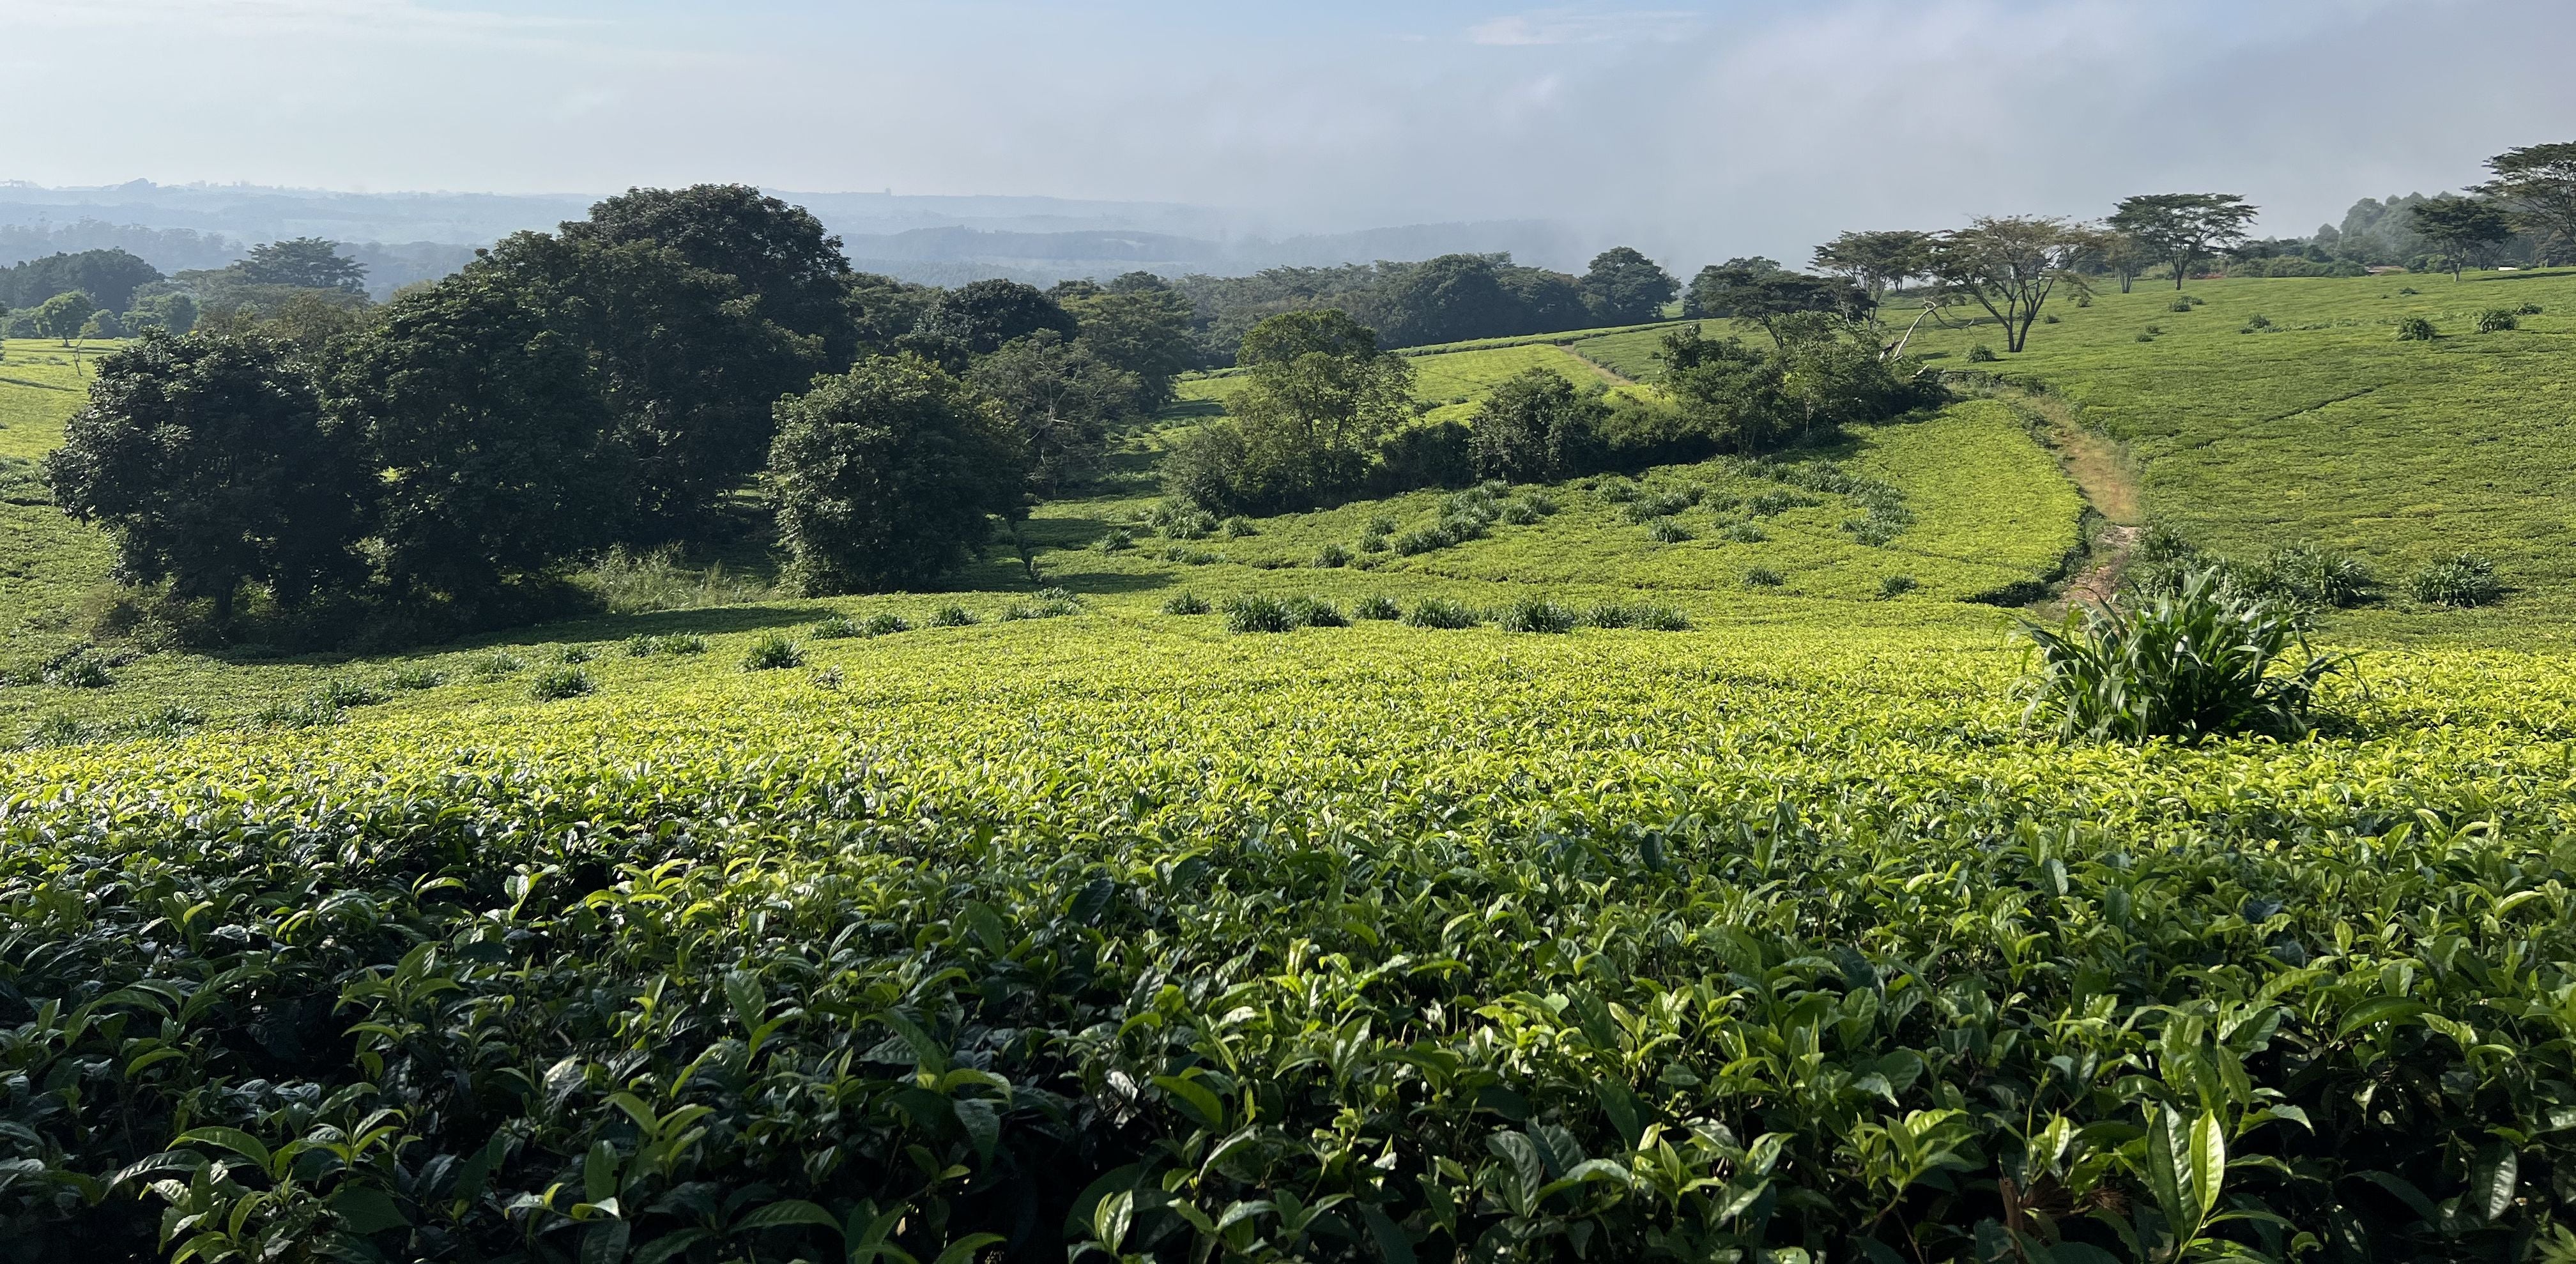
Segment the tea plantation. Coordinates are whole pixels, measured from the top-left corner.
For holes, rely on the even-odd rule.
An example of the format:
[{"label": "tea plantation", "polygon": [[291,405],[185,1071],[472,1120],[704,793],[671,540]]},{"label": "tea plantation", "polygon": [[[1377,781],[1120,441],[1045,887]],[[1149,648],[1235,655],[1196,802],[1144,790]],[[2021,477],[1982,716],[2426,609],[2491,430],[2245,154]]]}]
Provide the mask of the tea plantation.
[{"label": "tea plantation", "polygon": [[[1231,524],[1152,528],[1151,464],[1168,436],[1222,408],[1225,377],[1198,379],[1102,495],[1050,503],[951,592],[671,605],[376,656],[212,655],[109,636],[108,549],[0,465],[0,618],[14,682],[0,691],[0,1127],[0,1258],[609,1260],[1332,1259],[1854,1260],[2515,1259],[2576,1250],[2559,1210],[2576,1196],[2576,676],[2567,665],[2568,400],[2576,275],[2200,282],[2071,305],[1948,407],[1777,462],[1716,461],[1552,484],[1428,492]],[[2026,720],[2015,607],[2088,565],[2086,499],[2041,438],[2059,416],[2120,444],[2148,515],[2234,556],[2306,540],[2364,554],[2388,595],[2321,624],[2355,669],[2329,679],[2313,737],[2131,745],[2062,742]],[[1446,409],[1529,367],[1651,380],[1652,329],[1418,356],[1416,393]],[[0,365],[0,457],[41,455],[80,396],[59,348],[11,342]],[[2468,549],[2491,555],[2512,593],[2477,611],[2421,606],[2396,581],[2415,563]],[[2505,291],[2544,308],[2510,333],[2474,334],[2459,316]],[[1926,328],[1947,369],[1987,334]],[[2416,313],[2449,336],[2398,343],[2389,322]]]}]

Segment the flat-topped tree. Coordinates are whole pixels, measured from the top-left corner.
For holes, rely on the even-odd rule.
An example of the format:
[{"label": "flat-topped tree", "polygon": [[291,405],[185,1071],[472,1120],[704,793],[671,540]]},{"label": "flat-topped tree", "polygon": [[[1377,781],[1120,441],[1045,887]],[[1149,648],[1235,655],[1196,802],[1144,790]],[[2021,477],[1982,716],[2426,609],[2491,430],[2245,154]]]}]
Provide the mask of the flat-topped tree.
[{"label": "flat-topped tree", "polygon": [[2576,141],[2513,148],[2486,161],[2495,178],[2470,190],[2501,202],[2517,228],[2554,239],[2563,246],[2576,243]]},{"label": "flat-topped tree", "polygon": [[2106,237],[2100,230],[2054,217],[1980,217],[1967,228],[1940,234],[1935,246],[1932,271],[1950,292],[1977,303],[2003,326],[2009,352],[2021,351],[2047,300],[2061,287],[2083,292],[2088,283],[2072,266],[2088,252],[2100,250]]},{"label": "flat-topped tree", "polygon": [[2418,234],[2440,247],[2456,283],[2464,266],[2490,248],[2511,238],[2513,224],[2505,209],[2491,200],[2442,196],[2415,205],[2410,211],[2410,226]]},{"label": "flat-topped tree", "polygon": [[303,237],[253,246],[238,268],[243,279],[255,284],[339,290],[351,293],[365,292],[365,266],[339,253],[336,243],[318,237]]},{"label": "flat-topped tree", "polygon": [[2133,196],[2120,201],[2107,226],[2131,238],[2149,256],[2172,266],[2178,290],[2194,263],[2242,243],[2259,210],[2238,195],[2214,193],[2177,193]]},{"label": "flat-topped tree", "polygon": [[1819,270],[1848,278],[1866,292],[1874,311],[1889,289],[1929,271],[1934,240],[1931,233],[1912,230],[1847,231],[1815,249],[1814,264]]}]

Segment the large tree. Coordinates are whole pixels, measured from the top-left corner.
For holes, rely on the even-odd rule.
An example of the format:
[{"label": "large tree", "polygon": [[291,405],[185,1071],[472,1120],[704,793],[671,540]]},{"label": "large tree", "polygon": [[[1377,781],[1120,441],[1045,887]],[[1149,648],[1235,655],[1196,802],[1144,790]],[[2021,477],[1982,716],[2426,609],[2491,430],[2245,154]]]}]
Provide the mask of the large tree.
[{"label": "large tree", "polygon": [[161,273],[150,263],[121,249],[102,249],[68,253],[58,253],[0,269],[0,305],[31,308],[58,294],[78,290],[87,294],[98,304],[116,312],[126,310],[138,288],[164,279]]},{"label": "large tree", "polygon": [[1739,260],[1705,270],[1694,282],[1695,305],[1704,315],[1722,315],[1762,327],[1778,344],[1782,339],[1781,319],[1803,313],[1828,313],[1852,319],[1862,318],[1871,306],[1869,297],[1855,282],[1839,277],[1823,277],[1764,266],[1769,260]]},{"label": "large tree", "polygon": [[809,392],[780,401],[767,478],[794,583],[811,596],[927,585],[956,568],[990,536],[992,516],[1018,514],[1024,498],[1024,453],[997,408],[927,359],[908,354],[863,359],[846,374],[818,379]]},{"label": "large tree", "polygon": [[80,333],[84,325],[99,308],[90,295],[79,291],[69,291],[52,296],[36,306],[32,314],[33,323],[40,336],[55,338],[68,346]]},{"label": "large tree", "polygon": [[281,601],[292,605],[319,588],[354,580],[364,570],[355,553],[369,481],[345,430],[325,421],[312,381],[287,347],[260,337],[175,337],[153,329],[137,344],[103,359],[87,405],[69,420],[63,444],[44,463],[55,500],[72,518],[101,525],[117,540],[118,578],[129,583],[169,582],[173,596],[213,601],[219,619],[230,617],[237,592],[246,584],[266,584]]},{"label": "large tree", "polygon": [[366,267],[338,252],[337,244],[321,238],[304,237],[254,246],[235,270],[241,280],[252,284],[314,289],[331,289],[354,293],[365,292]]},{"label": "large tree", "polygon": [[2492,200],[2441,196],[2415,205],[2410,211],[2412,230],[2440,248],[2456,283],[2463,268],[2489,249],[2511,238],[2513,226],[2506,209]]},{"label": "large tree", "polygon": [[2099,250],[2105,240],[2100,230],[2053,217],[1980,217],[1967,228],[1940,234],[1934,249],[1932,271],[1950,293],[1979,305],[1999,322],[2005,331],[2008,352],[2020,352],[2048,299],[2061,288],[2082,292],[2088,283],[2073,267],[2087,252]]},{"label": "large tree", "polygon": [[1088,337],[1069,340],[1053,329],[1034,332],[975,362],[966,380],[1000,405],[1017,428],[1030,459],[1032,480],[1040,490],[1052,493],[1095,473],[1101,462],[1110,425],[1133,412],[1143,392],[1138,376],[1100,357]]},{"label": "large tree", "polygon": [[487,272],[459,275],[405,296],[336,350],[327,403],[338,423],[354,428],[369,469],[379,472],[377,532],[383,572],[399,594],[434,593],[470,599],[511,578],[544,572],[612,540],[619,520],[620,496],[632,484],[609,437],[610,414],[580,342],[555,328],[541,308],[503,278]]},{"label": "large tree", "polygon": [[1066,302],[1064,306],[1076,319],[1080,339],[1104,362],[1135,376],[1138,390],[1132,408],[1147,412],[1168,404],[1172,398],[1172,384],[1179,374],[1197,365],[1197,347],[1192,335],[1190,303],[1182,295],[1156,280],[1150,286],[1131,282]]},{"label": "large tree", "polygon": [[1819,270],[1847,278],[1865,291],[1873,310],[1882,302],[1887,291],[1909,279],[1928,273],[1934,239],[1930,233],[1912,230],[1847,231],[1815,249],[1814,264]]},{"label": "large tree", "polygon": [[2513,148],[2486,161],[2495,178],[2471,190],[2503,202],[2517,226],[2564,248],[2576,245],[2576,141]]},{"label": "large tree", "polygon": [[1078,332],[1078,321],[1053,298],[1033,286],[1002,279],[988,279],[937,293],[926,306],[915,328],[899,342],[903,349],[917,353],[953,371],[961,371],[976,357],[990,354],[1006,344],[1046,328],[1069,337]]},{"label": "large tree", "polygon": [[1579,284],[1580,296],[1594,323],[1601,326],[1644,323],[1662,319],[1663,309],[1680,290],[1680,283],[1655,261],[1631,247],[1621,246],[1605,251],[1593,258]]},{"label": "large tree", "polygon": [[1228,400],[1229,421],[1196,432],[1177,455],[1174,489],[1212,509],[1232,511],[1279,509],[1324,502],[1355,493],[1367,479],[1385,441],[1414,416],[1411,363],[1377,348],[1375,332],[1338,310],[1288,312],[1265,320],[1245,334],[1236,359],[1248,368],[1246,385]]},{"label": "large tree", "polygon": [[1720,264],[1705,265],[1694,277],[1684,294],[1682,315],[1691,319],[1731,316],[1734,296],[1760,279],[1788,271],[1777,262],[1765,256],[1731,258]]},{"label": "large tree", "polygon": [[2120,201],[2107,226],[2130,237],[2151,256],[2172,266],[2177,290],[2181,287],[2193,264],[2243,242],[2259,210],[2237,195],[2216,193],[2177,193],[2133,196]]},{"label": "large tree", "polygon": [[673,248],[651,239],[620,243],[524,232],[506,239],[466,270],[516,292],[582,350],[608,405],[615,466],[632,476],[619,498],[619,540],[645,545],[691,534],[706,523],[724,496],[760,469],[768,454],[774,401],[808,384],[814,368],[794,337],[763,318],[736,278],[694,266]]},{"label": "large tree", "polygon": [[808,211],[744,185],[703,184],[681,189],[635,189],[593,205],[587,219],[563,224],[562,235],[614,243],[652,239],[672,248],[694,266],[735,277],[757,300],[758,314],[794,334],[819,340],[821,361],[838,367],[857,353],[857,339],[848,313],[850,266],[839,241]]},{"label": "large tree", "polygon": [[1596,393],[1585,393],[1562,375],[1545,368],[1533,368],[1499,383],[1471,420],[1470,458],[1477,476],[1517,481],[1552,481],[1587,472],[1594,466],[1597,426],[1607,410]]}]

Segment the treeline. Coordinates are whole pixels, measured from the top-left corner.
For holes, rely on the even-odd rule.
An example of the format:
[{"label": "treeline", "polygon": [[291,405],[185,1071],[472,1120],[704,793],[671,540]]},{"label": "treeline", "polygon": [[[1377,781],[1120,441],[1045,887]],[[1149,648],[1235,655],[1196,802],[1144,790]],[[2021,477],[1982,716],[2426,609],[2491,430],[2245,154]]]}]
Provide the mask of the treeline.
[{"label": "treeline", "polygon": [[1830,440],[1850,425],[1881,421],[1940,401],[1938,379],[1882,347],[1873,327],[1850,312],[1819,310],[1766,314],[1767,345],[1707,337],[1698,326],[1682,326],[1664,336],[1660,394],[1611,394],[1602,382],[1579,386],[1551,370],[1535,369],[1502,383],[1467,421],[1425,419],[1429,406],[1412,398],[1412,363],[1380,347],[1373,331],[1339,310],[1283,312],[1248,331],[1236,352],[1247,381],[1228,402],[1228,418],[1185,435],[1166,464],[1166,488],[1176,497],[1214,514],[1273,513],[1428,486],[1455,486],[1481,479],[1544,481],[1734,454],[1757,455]]},{"label": "treeline", "polygon": [[[612,197],[557,232],[515,234],[455,275],[375,307],[329,308],[330,318],[209,322],[185,336],[158,331],[100,363],[97,385],[44,470],[60,506],[116,537],[120,576],[229,626],[244,596],[330,629],[385,622],[428,635],[523,616],[571,567],[608,549],[708,542],[734,533],[745,488],[763,490],[799,582],[813,593],[921,585],[954,568],[1041,493],[1094,468],[1113,422],[1160,407],[1192,353],[1186,300],[1148,278],[1047,292],[1004,281],[939,292],[854,272],[812,215],[744,186],[703,186]],[[303,289],[354,286],[344,264],[305,250]]]},{"label": "treeline", "polygon": [[1382,346],[1404,347],[1649,322],[1660,319],[1680,288],[1674,276],[1633,248],[1618,247],[1596,256],[1582,276],[1517,265],[1507,255],[1451,254],[1417,262],[1271,268],[1247,277],[1184,276],[1170,284],[1190,300],[1199,356],[1209,366],[1233,365],[1246,334],[1265,319],[1292,312],[1340,310],[1374,331]]}]

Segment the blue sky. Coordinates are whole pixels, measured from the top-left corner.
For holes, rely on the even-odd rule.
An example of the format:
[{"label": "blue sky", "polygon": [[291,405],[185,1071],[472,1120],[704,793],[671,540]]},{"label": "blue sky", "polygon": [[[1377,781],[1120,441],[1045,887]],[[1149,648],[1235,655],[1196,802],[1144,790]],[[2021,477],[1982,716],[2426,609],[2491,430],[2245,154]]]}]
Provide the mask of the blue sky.
[{"label": "blue sky", "polygon": [[788,189],[1047,194],[1251,207],[1281,230],[1451,219],[1553,218],[1637,241],[1683,265],[1751,250],[1789,258],[1841,227],[1945,226],[1983,212],[2098,214],[2123,193],[2179,188],[2241,192],[2270,209],[2265,228],[2303,233],[2362,195],[2454,187],[2477,178],[2478,159],[2507,145],[2576,138],[2575,6],[2560,0],[1838,0],[1520,6],[1452,0],[1275,4],[620,0],[0,0],[0,79],[20,105],[0,142],[0,176],[56,184],[233,180],[332,188],[595,192],[635,185],[733,178]]}]

